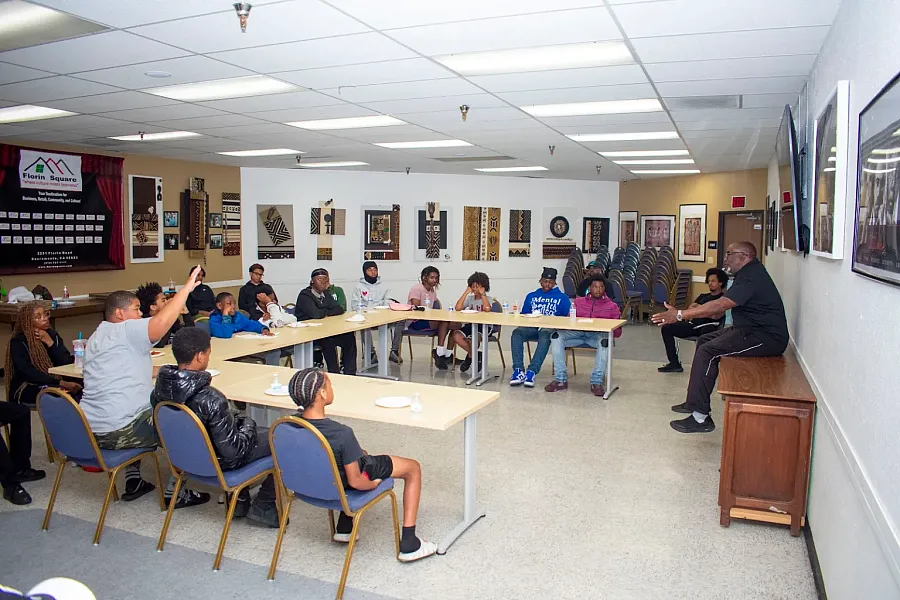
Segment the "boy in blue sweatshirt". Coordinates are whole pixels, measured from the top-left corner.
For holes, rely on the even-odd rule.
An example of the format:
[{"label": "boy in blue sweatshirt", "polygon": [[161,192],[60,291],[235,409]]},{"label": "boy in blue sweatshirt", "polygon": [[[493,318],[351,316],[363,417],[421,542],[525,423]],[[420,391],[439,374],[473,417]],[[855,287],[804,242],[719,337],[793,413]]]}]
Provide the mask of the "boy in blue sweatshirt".
[{"label": "boy in blue sweatshirt", "polygon": [[[534,380],[542,365],[550,348],[553,329],[529,327],[518,327],[512,332],[511,341],[513,360],[513,371],[510,381],[510,386],[524,385],[526,387],[534,387]],[[546,316],[568,316],[572,301],[556,286],[557,272],[555,268],[544,267],[540,281],[540,288],[528,294],[522,305],[521,314],[539,313]],[[526,341],[537,341],[537,346],[527,370],[524,369],[524,346]]]},{"label": "boy in blue sweatshirt", "polygon": [[216,296],[216,309],[209,315],[209,332],[212,337],[227,339],[240,332],[251,332],[269,336],[274,335],[262,323],[251,319],[237,311],[234,297],[231,293],[223,292]]}]

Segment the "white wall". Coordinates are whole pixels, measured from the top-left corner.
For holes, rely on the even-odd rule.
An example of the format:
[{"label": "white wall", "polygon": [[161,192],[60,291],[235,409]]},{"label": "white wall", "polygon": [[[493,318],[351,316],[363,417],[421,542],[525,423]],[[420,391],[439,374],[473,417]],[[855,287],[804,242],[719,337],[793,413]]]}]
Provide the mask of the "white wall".
[{"label": "white wall", "polygon": [[[413,261],[415,237],[414,207],[424,206],[425,201],[438,201],[442,208],[451,207],[451,262],[433,262],[441,271],[442,285],[439,296],[445,303],[458,297],[472,271],[483,271],[491,277],[491,296],[521,301],[527,292],[537,288],[542,265],[559,268],[561,278],[565,260],[545,260],[541,258],[542,211],[544,207],[573,207],[579,211],[579,218],[570,222],[570,235],[581,245],[582,224],[580,216],[609,217],[611,225],[611,247],[616,245],[618,214],[618,183],[454,175],[241,168],[243,262],[245,272],[255,260],[257,247],[256,206],[260,204],[293,204],[296,260],[259,260],[266,268],[266,280],[273,285],[284,302],[293,301],[300,290],[308,285],[310,271],[319,266],[328,269],[334,282],[348,292],[362,274],[362,206],[401,204],[401,261],[378,261],[380,274],[403,297],[429,263]],[[500,260],[496,262],[462,261],[463,206],[495,206],[502,208]],[[329,197],[334,199],[335,207],[347,209],[346,236],[333,236],[333,261],[316,261],[316,236],[309,234],[310,209]],[[508,258],[509,209],[532,209],[531,258]]]},{"label": "white wall", "polygon": [[[814,444],[809,506],[809,516],[829,600],[857,598],[886,599],[900,598],[900,410],[900,324],[900,289],[855,274],[851,270],[859,112],[900,69],[900,37],[896,34],[900,16],[900,3],[896,0],[844,0],[834,25],[810,78],[810,105],[814,111],[823,105],[839,80],[850,80],[850,158],[844,260],[838,261],[781,252],[770,253],[767,264],[784,297],[792,337],[819,398]],[[778,175],[770,164],[769,191],[773,198],[778,195]]]}]

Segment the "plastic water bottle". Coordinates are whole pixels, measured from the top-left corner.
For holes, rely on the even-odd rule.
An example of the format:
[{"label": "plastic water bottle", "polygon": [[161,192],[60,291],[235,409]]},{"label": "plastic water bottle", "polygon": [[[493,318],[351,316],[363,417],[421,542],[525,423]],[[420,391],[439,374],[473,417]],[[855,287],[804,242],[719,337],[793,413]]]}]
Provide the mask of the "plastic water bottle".
[{"label": "plastic water bottle", "polygon": [[573,304],[570,308],[569,314],[569,318],[572,322],[576,320],[576,309],[574,305]]},{"label": "plastic water bottle", "polygon": [[69,300],[70,295],[66,286],[64,286],[63,291],[63,298],[67,303]]},{"label": "plastic water bottle", "polygon": [[84,364],[86,340],[82,339],[82,334],[80,331],[77,339],[73,341],[73,345],[74,365],[76,369],[83,369]]},{"label": "plastic water bottle", "polygon": [[357,306],[356,314],[360,316],[363,316],[364,312],[364,304],[362,300],[361,299]]},{"label": "plastic water bottle", "polygon": [[425,302],[424,306],[426,310],[430,310],[432,307],[432,301],[430,297],[426,296]]},{"label": "plastic water bottle", "polygon": [[510,305],[509,305],[508,301],[504,299],[501,304],[502,308],[502,313],[505,315],[509,314]]},{"label": "plastic water bottle", "polygon": [[417,413],[422,411],[423,407],[420,394],[417,392],[413,394],[410,407],[412,412],[416,412]]},{"label": "plastic water bottle", "polygon": [[518,307],[516,303],[514,303],[512,307],[512,312],[513,316],[517,315],[518,313]]},{"label": "plastic water bottle", "polygon": [[170,278],[170,279],[168,283],[168,289],[170,293],[175,293],[175,284],[174,280]]}]

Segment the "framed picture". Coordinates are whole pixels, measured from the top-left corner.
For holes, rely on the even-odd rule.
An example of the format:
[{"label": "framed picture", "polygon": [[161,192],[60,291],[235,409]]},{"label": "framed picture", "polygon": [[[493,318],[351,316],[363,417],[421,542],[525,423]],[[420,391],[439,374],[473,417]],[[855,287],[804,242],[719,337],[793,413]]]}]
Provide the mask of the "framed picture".
[{"label": "framed picture", "polygon": [[642,248],[651,247],[659,248],[667,246],[672,247],[674,243],[675,231],[675,223],[676,217],[673,215],[645,215],[640,217],[641,233],[641,238],[640,245]]},{"label": "framed picture", "polygon": [[624,248],[631,242],[638,243],[638,221],[639,213],[636,211],[623,211],[619,213],[619,230],[618,245]]},{"label": "framed picture", "polygon": [[824,106],[818,113],[813,125],[814,137],[812,164],[813,168],[811,254],[834,259],[843,259],[845,210],[848,168],[849,122],[849,81],[839,81],[836,88]]},{"label": "framed picture", "polygon": [[159,224],[159,216],[162,211],[163,201],[162,178],[149,176],[129,175],[128,180],[131,221],[131,229],[130,242],[131,254],[130,263],[163,262],[163,236]]},{"label": "framed picture", "polygon": [[210,237],[210,246],[209,244],[210,249],[223,249],[223,234],[211,234]]},{"label": "framed picture", "polygon": [[164,246],[165,250],[179,250],[179,238],[177,234],[164,234]]},{"label": "framed picture", "polygon": [[900,285],[900,214],[898,210],[898,197],[900,193],[900,174],[897,167],[900,162],[900,94],[900,73],[879,92],[859,115],[858,174],[852,266],[854,272],[895,285]]},{"label": "framed picture", "polygon": [[209,213],[209,228],[214,229],[222,229],[222,213]]},{"label": "framed picture", "polygon": [[707,218],[707,204],[684,204],[679,206],[679,226],[680,234],[678,244],[678,261],[696,262],[706,262]]},{"label": "framed picture", "polygon": [[175,228],[179,227],[179,211],[164,211],[164,227],[169,228]]}]

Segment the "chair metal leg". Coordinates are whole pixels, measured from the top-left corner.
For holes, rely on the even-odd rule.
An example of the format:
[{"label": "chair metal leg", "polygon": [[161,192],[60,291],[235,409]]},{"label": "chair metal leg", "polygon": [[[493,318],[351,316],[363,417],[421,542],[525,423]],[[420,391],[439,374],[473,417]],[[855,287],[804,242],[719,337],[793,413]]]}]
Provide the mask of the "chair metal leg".
[{"label": "chair metal leg", "polygon": [[113,501],[118,502],[120,499],[116,488],[115,481],[115,473],[111,471],[107,473],[109,474],[112,486],[112,493]]},{"label": "chair metal leg", "polygon": [[[411,336],[407,336],[408,345],[410,354],[409,356],[411,361],[414,357],[413,354],[413,348],[411,342]],[[402,349],[402,344],[401,347]]]},{"label": "chair metal leg", "polygon": [[66,461],[60,459],[57,475],[51,493],[43,522],[41,528],[43,530],[48,531],[50,519],[66,464]]},{"label": "chair metal leg", "polygon": [[577,368],[575,351],[574,347],[568,349],[571,355],[572,361],[572,363],[573,375],[577,375]]},{"label": "chair metal leg", "polygon": [[96,546],[98,545],[107,513],[110,501],[115,490],[115,477],[120,467],[118,467],[108,472],[109,480],[108,487],[93,540],[93,544]]},{"label": "chair metal leg", "polygon": [[330,535],[333,541],[334,535],[336,531],[334,515],[334,511],[329,509],[328,512],[329,521],[330,529]]},{"label": "chair metal leg", "polygon": [[[294,498],[293,493],[288,497],[280,518],[279,529],[268,575],[268,580],[274,580],[278,560],[280,553],[285,530],[289,516],[290,508]],[[276,482],[277,487],[281,487],[281,481]],[[286,489],[282,492],[286,495]],[[332,531],[333,529],[333,520],[332,522]]]},{"label": "chair metal leg", "polygon": [[163,481],[158,459],[154,453],[150,453],[150,456],[154,464],[157,476],[157,484],[158,498],[161,511],[165,511],[166,507],[165,503]]},{"label": "chair metal leg", "polygon": [[55,462],[55,452],[50,440],[49,435],[44,428],[44,432],[45,442],[46,446],[48,455],[48,460],[51,464]]},{"label": "chair metal leg", "polygon": [[397,557],[399,557],[400,549],[400,529],[398,511],[398,502],[395,494],[392,489],[390,492],[390,496],[392,507],[392,513],[394,529],[395,545],[395,553]]},{"label": "chair metal leg", "polygon": [[350,535],[350,539],[348,546],[336,596],[336,600],[342,600],[343,594],[345,587],[353,552],[355,545],[358,532],[359,524],[362,515],[371,504],[369,504],[356,512],[353,518],[353,526]]},{"label": "chair metal leg", "polygon": [[163,526],[158,543],[157,550],[161,552],[163,550],[169,526],[174,512],[181,486],[185,476],[183,473],[179,473],[177,477],[171,500],[170,500]]},{"label": "chair metal leg", "polygon": [[530,345],[530,341],[526,341],[526,346],[529,359],[529,363],[532,359],[532,353]]},{"label": "chair metal leg", "polygon": [[497,344],[498,350],[501,360],[503,368],[504,370],[506,367],[505,358],[503,352],[502,347],[500,343],[499,337],[495,339],[495,340]]},{"label": "chair metal leg", "polygon": [[219,569],[232,520],[238,500],[240,491],[248,486],[245,484],[233,490],[229,504],[228,510],[226,516],[226,521],[221,536],[216,556],[214,561],[213,570],[218,571]]}]

